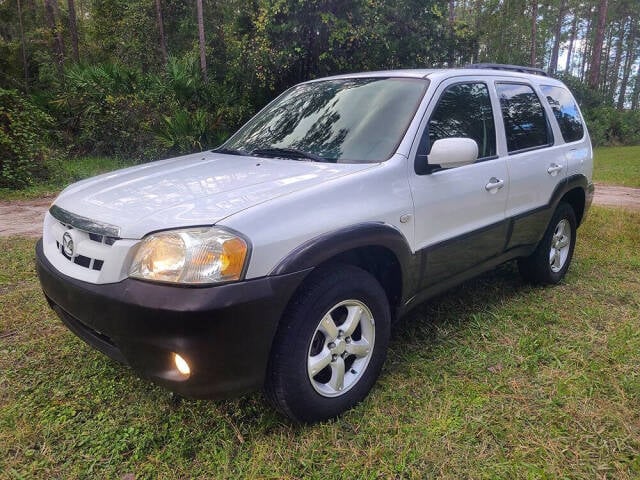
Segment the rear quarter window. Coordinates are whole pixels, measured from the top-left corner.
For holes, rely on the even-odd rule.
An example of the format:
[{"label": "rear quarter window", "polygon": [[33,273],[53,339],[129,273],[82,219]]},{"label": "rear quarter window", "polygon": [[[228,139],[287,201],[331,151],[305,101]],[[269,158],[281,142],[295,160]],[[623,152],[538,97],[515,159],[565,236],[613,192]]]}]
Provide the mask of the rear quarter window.
[{"label": "rear quarter window", "polygon": [[510,83],[497,83],[496,88],[499,99],[504,122],[507,147],[510,153],[547,146],[553,143],[553,139],[542,103],[531,86],[526,84]]},{"label": "rear quarter window", "polygon": [[572,142],[582,139],[584,135],[584,126],[576,103],[569,91],[565,88],[554,86],[540,86],[541,89],[552,109],[565,142]]}]

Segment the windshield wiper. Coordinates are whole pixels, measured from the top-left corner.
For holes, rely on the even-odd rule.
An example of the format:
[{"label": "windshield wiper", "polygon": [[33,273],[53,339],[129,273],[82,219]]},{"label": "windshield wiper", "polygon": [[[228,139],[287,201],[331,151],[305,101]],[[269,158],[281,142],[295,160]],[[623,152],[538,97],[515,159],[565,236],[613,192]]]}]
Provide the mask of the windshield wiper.
[{"label": "windshield wiper", "polygon": [[211,150],[211,152],[225,154],[243,156],[248,156],[249,154],[248,153],[241,150],[226,148],[219,148]]},{"label": "windshield wiper", "polygon": [[271,148],[259,148],[252,151],[250,155],[254,155],[270,157],[277,157],[298,160],[310,160],[318,162],[335,162],[335,160],[322,157],[312,153],[292,148],[278,148],[275,147]]}]

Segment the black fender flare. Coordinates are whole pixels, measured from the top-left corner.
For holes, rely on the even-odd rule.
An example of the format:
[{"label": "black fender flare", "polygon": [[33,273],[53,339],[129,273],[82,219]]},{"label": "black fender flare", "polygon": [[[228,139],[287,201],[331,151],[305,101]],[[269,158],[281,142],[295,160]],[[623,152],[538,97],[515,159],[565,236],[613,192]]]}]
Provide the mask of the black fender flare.
[{"label": "black fender flare", "polygon": [[584,218],[592,202],[594,191],[594,187],[593,183],[590,183],[585,175],[581,174],[574,174],[564,179],[563,182],[558,185],[552,194],[549,204],[551,211],[550,215],[552,215],[563,197],[569,192],[577,188],[582,189],[585,197],[584,211],[582,213],[582,219]]},{"label": "black fender flare", "polygon": [[381,222],[364,222],[321,234],[305,242],[294,249],[273,268],[269,275],[282,275],[312,268],[342,253],[361,247],[382,247],[388,249],[396,256],[402,272],[403,282],[408,273],[407,268],[411,263],[413,254],[405,236],[394,226]]}]

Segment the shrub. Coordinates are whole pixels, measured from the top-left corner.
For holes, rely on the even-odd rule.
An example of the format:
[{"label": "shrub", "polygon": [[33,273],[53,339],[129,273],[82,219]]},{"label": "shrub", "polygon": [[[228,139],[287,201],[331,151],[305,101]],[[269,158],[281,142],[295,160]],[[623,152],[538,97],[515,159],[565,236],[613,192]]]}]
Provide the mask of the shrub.
[{"label": "shrub", "polygon": [[171,58],[164,72],[156,75],[142,72],[115,64],[77,65],[66,69],[64,85],[52,104],[71,154],[111,156],[133,160],[151,159],[172,154],[187,153],[216,146],[247,117],[251,110],[247,98],[239,99],[235,87],[213,81],[206,83],[202,79],[196,57],[188,55],[182,58]]},{"label": "shrub", "polygon": [[602,146],[633,145],[640,144],[640,111],[628,110],[617,110],[612,107],[601,106],[596,108],[587,109],[583,112],[589,131],[594,146]]},{"label": "shrub", "polygon": [[154,139],[150,129],[151,124],[157,116],[157,103],[150,96],[149,82],[140,72],[114,64],[103,64],[91,66],[77,65],[70,68],[65,72],[65,84],[53,104],[56,116],[64,128],[65,141],[72,153],[82,155],[92,154],[137,159],[144,157],[146,148],[152,146]]},{"label": "shrub", "polygon": [[34,182],[34,177],[43,175],[45,158],[47,151],[48,129],[52,124],[52,118],[37,108],[16,91],[0,89],[0,187],[24,187]]}]

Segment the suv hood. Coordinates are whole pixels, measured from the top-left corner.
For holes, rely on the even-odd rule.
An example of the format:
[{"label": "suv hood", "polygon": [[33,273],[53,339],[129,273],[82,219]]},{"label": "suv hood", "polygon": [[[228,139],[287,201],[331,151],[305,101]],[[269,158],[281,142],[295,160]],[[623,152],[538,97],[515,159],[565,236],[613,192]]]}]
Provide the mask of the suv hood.
[{"label": "suv hood", "polygon": [[370,168],[376,164],[333,164],[291,160],[236,156],[207,152],[150,163],[105,174],[73,184],[62,192],[54,204],[70,212],[97,222],[110,224],[120,228],[120,237],[137,239],[150,232],[163,229],[213,224],[235,213],[266,201],[346,175]]}]

